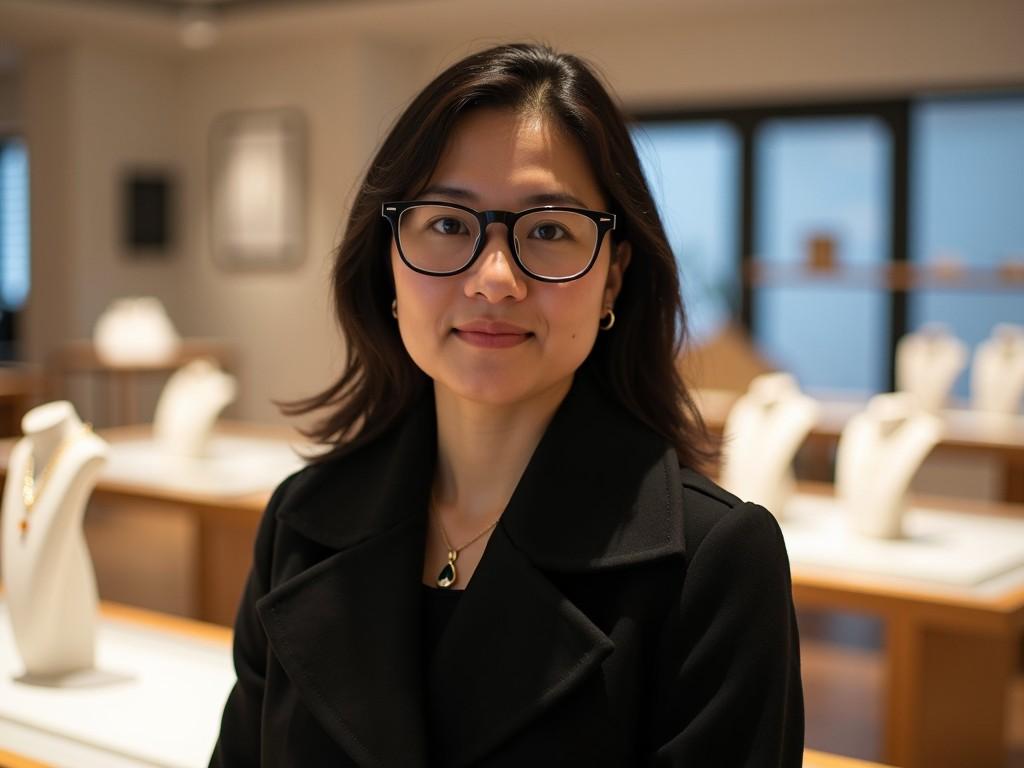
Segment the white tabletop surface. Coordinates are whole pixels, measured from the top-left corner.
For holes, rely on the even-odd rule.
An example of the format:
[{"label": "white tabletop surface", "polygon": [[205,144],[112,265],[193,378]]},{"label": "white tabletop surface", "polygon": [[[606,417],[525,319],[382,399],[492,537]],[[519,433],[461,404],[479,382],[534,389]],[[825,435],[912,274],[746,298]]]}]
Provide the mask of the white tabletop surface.
[{"label": "white tabletop surface", "polygon": [[222,708],[235,678],[229,646],[109,619],[100,620],[97,638],[97,668],[130,676],[127,681],[94,688],[56,689],[15,682],[24,671],[15,647],[6,605],[0,602],[0,748],[61,768],[119,768],[151,766],[170,768],[206,767],[219,729]]},{"label": "white tabletop surface", "polygon": [[1005,583],[1005,578],[1024,568],[1024,519],[988,516],[929,507],[911,507],[904,521],[905,538],[893,540],[870,539],[850,530],[847,516],[838,501],[828,496],[797,494],[786,507],[781,525],[792,564],[908,580],[952,587],[978,589],[989,583]]},{"label": "white tabletop surface", "polygon": [[295,450],[302,447],[300,443],[261,437],[215,435],[210,438],[205,457],[191,458],[168,455],[153,439],[125,439],[111,442],[108,461],[102,472],[103,480],[180,492],[229,497],[274,489],[278,483],[305,463]]}]

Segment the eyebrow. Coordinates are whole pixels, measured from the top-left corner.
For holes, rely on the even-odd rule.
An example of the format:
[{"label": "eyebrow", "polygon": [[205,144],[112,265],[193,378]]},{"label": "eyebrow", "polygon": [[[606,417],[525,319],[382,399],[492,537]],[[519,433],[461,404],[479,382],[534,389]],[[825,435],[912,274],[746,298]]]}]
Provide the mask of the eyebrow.
[{"label": "eyebrow", "polygon": [[[566,192],[558,192],[556,193],[541,193],[524,197],[520,200],[528,206],[555,205],[564,205],[580,207],[586,209],[590,207],[578,198]],[[463,201],[475,201],[479,199],[475,194],[465,189],[441,185],[430,185],[420,193],[418,197],[424,198],[430,195],[439,195]]]}]

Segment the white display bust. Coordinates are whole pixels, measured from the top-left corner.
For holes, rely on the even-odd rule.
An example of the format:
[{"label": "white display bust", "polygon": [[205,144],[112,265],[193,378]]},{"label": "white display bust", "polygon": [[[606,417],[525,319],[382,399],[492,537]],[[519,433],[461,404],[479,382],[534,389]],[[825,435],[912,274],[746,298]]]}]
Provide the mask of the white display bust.
[{"label": "white display bust", "polygon": [[863,535],[876,538],[902,538],[902,522],[907,506],[907,492],[915,474],[929,453],[941,438],[943,424],[940,418],[922,409],[908,393],[890,393],[872,397],[865,410],[852,418],[842,432],[837,449],[836,464],[836,494],[845,508],[853,530]]},{"label": "white display bust", "polygon": [[[99,679],[95,670],[95,632],[98,597],[95,577],[82,526],[87,502],[107,456],[108,445],[82,423],[70,402],[56,401],[31,409],[22,420],[23,437],[11,450],[3,499],[3,579],[14,637],[26,671],[22,681],[50,685],[81,685]],[[34,493],[25,492],[24,484],[29,474],[36,479]]]},{"label": "white display bust", "polygon": [[978,346],[974,355],[971,373],[971,403],[973,408],[979,411],[995,414],[1016,414],[1024,396],[1024,327],[1008,324],[1000,324],[995,327],[990,338]]},{"label": "white display bust", "polygon": [[175,354],[180,343],[180,339],[162,303],[156,297],[118,298],[105,309],[96,323],[93,336],[97,356],[106,363],[113,365],[151,365],[164,363]]},{"label": "white display bust", "polygon": [[791,466],[795,454],[818,419],[820,407],[816,401],[800,392],[796,380],[787,373],[770,373],[755,378],[744,396],[739,399],[731,409],[725,425],[721,482],[724,487],[741,498],[762,504],[779,519],[783,519],[785,506],[792,494],[795,483]]},{"label": "white display bust", "polygon": [[202,357],[191,362],[177,371],[171,376],[160,395],[154,417],[154,438],[162,450],[174,456],[190,458],[203,457],[210,436],[221,412],[236,397],[237,387],[234,377],[220,370],[214,361]]},{"label": "white display bust", "polygon": [[966,345],[951,334],[941,324],[928,324],[915,333],[905,335],[897,344],[896,355],[896,390],[912,394],[921,407],[932,412],[937,412],[943,408],[957,377],[966,365],[968,353]]}]

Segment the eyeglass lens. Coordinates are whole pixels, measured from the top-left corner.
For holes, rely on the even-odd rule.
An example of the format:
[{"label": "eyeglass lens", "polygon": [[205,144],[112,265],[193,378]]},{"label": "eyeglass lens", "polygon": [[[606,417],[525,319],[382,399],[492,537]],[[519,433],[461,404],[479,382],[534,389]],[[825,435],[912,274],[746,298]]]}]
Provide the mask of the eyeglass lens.
[{"label": "eyeglass lens", "polygon": [[[545,211],[527,214],[516,221],[513,232],[519,258],[526,269],[538,276],[557,279],[575,276],[587,267],[594,254],[598,233],[597,223],[586,215],[567,211]],[[479,222],[472,214],[457,208],[433,205],[406,208],[399,218],[399,241],[405,258],[418,268],[428,272],[447,273],[456,271],[466,265],[472,257],[480,234]]]}]

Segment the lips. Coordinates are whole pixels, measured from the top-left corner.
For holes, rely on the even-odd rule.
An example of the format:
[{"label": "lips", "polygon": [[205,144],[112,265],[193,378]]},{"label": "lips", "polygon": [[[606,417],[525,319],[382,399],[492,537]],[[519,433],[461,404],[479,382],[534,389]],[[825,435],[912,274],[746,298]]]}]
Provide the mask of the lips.
[{"label": "lips", "polygon": [[453,330],[457,338],[473,346],[489,348],[504,348],[516,346],[525,342],[533,336],[532,332],[518,326],[508,323],[490,320],[475,320],[457,325]]},{"label": "lips", "polygon": [[463,323],[455,327],[456,331],[464,332],[479,333],[498,335],[527,335],[530,331],[515,325],[498,321],[484,320],[477,320]]}]

